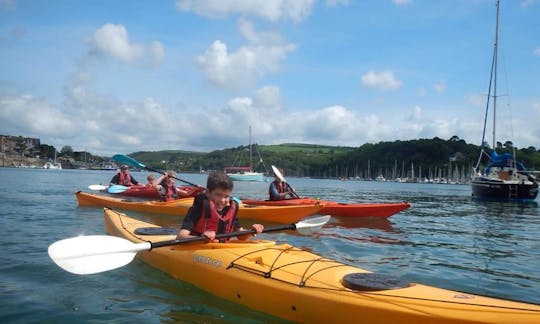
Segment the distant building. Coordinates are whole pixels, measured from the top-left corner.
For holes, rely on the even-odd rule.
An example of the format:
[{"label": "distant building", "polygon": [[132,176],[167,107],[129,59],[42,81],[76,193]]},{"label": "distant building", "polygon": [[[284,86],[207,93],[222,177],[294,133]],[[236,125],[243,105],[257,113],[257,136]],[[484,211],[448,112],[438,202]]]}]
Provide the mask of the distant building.
[{"label": "distant building", "polygon": [[4,154],[21,156],[28,157],[36,157],[40,155],[40,139],[18,136],[0,135],[0,152]]}]

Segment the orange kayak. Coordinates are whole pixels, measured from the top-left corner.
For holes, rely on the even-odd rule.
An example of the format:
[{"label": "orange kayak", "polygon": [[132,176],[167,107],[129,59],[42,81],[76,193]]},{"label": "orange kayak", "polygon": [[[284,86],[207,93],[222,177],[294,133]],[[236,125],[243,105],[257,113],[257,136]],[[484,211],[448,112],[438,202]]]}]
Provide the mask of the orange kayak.
[{"label": "orange kayak", "polygon": [[252,205],[269,206],[282,206],[305,205],[311,205],[318,202],[324,204],[324,208],[319,211],[322,214],[328,214],[337,217],[377,217],[386,218],[391,216],[410,207],[410,204],[406,202],[394,203],[341,203],[330,201],[320,200],[312,198],[306,197],[307,198],[289,199],[273,201],[267,200],[259,200],[241,199],[244,203]]},{"label": "orange kayak", "polygon": [[[185,198],[167,202],[132,200],[112,197],[103,195],[92,194],[79,191],[75,193],[79,206],[91,206],[115,208],[134,211],[179,216],[185,216],[193,203],[193,198]],[[241,204],[238,213],[238,219],[249,219],[267,222],[280,223],[288,224],[297,222],[303,218],[317,213],[324,207],[323,204],[300,205],[294,206],[258,206]]]}]

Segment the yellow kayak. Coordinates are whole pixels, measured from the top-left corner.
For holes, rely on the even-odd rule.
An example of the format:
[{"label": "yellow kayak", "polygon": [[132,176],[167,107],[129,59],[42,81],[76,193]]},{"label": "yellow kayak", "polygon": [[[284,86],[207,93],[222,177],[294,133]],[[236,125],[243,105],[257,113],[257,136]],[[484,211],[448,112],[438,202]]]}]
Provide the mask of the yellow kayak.
[{"label": "yellow kayak", "polygon": [[[134,200],[105,196],[106,195],[93,194],[77,191],[75,194],[77,198],[79,206],[93,206],[114,208],[142,212],[164,214],[179,216],[185,216],[193,203],[193,197],[180,199],[167,202]],[[285,224],[294,223],[305,217],[315,214],[325,206],[322,204],[316,204],[301,206],[257,206],[241,204],[238,213],[238,219],[250,219],[265,222],[281,223]]]},{"label": "yellow kayak", "polygon": [[[259,240],[246,242],[234,241],[227,243],[195,243],[164,247],[138,253],[142,260],[177,279],[185,281],[222,298],[238,303],[259,311],[297,322],[324,323],[457,323],[540,323],[540,305],[503,300],[437,288],[414,283],[405,283],[374,274],[362,269],[330,260],[287,244]],[[137,243],[149,241],[156,242],[174,239],[175,235],[139,235],[134,231],[144,228],[149,234],[148,228],[160,228],[154,225],[134,219],[113,210],[105,209],[105,225],[107,233]]]}]

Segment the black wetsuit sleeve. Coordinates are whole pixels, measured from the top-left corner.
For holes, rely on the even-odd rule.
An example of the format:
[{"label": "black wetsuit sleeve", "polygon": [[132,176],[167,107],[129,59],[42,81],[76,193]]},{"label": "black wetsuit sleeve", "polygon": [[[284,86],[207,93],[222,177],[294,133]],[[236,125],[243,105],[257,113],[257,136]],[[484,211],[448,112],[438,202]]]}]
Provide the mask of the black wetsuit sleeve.
[{"label": "black wetsuit sleeve", "polygon": [[130,175],[131,179],[131,183],[134,185],[138,185],[139,183],[134,177]]},{"label": "black wetsuit sleeve", "polygon": [[190,231],[190,232],[194,230],[196,222],[197,222],[199,218],[202,214],[203,199],[204,198],[199,195],[194,198],[194,200],[193,204],[189,209],[187,214],[183,221],[183,223],[181,229],[185,229]]},{"label": "black wetsuit sleeve", "polygon": [[117,184],[118,184],[118,174],[117,174],[111,179],[110,183]]}]

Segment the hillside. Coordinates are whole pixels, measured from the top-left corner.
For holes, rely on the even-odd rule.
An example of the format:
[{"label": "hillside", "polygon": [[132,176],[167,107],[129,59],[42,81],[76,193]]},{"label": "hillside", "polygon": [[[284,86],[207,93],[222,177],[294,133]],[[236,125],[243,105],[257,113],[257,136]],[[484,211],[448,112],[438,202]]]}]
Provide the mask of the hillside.
[{"label": "hillside", "polygon": [[[389,178],[418,176],[427,177],[448,177],[453,176],[468,177],[477,161],[479,150],[478,146],[466,142],[455,136],[447,140],[438,138],[403,141],[383,142],[375,144],[367,143],[357,148],[347,147],[291,143],[275,145],[253,145],[253,165],[257,171],[269,171],[272,164],[283,167],[288,176],[301,176],[338,178],[345,177],[375,178],[379,175]],[[193,172],[222,169],[227,166],[249,165],[249,146],[237,146],[239,147],[213,151],[209,153],[182,151],[136,152],[130,156],[154,168],[163,169],[172,169]],[[532,169],[540,169],[540,152],[533,147],[516,149],[518,161],[524,162],[526,166]],[[511,143],[507,142],[503,145],[499,143],[497,150],[500,153],[512,150]]]}]

